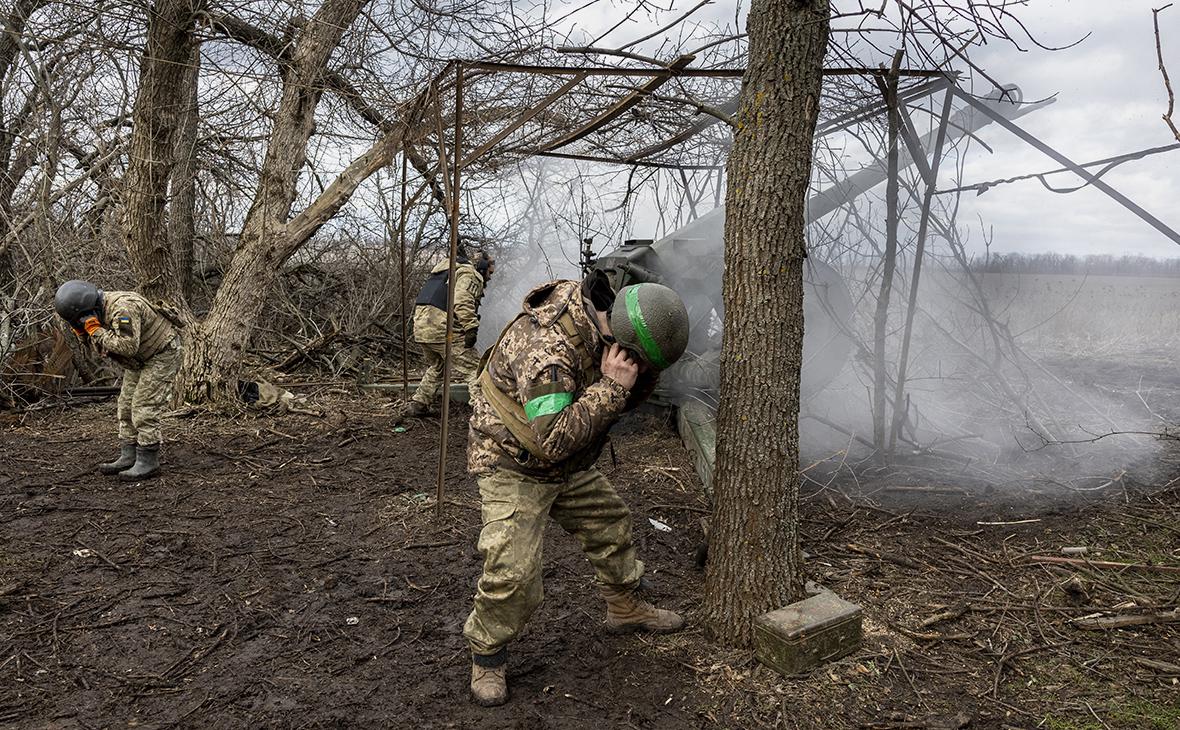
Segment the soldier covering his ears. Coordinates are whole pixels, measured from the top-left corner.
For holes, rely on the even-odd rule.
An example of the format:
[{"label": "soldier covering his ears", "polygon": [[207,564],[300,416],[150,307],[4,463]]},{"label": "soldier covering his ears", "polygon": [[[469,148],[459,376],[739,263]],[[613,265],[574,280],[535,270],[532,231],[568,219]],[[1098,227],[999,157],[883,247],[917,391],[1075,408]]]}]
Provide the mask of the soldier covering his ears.
[{"label": "soldier covering his ears", "polygon": [[136,292],[104,292],[90,282],[75,280],[61,284],[55,295],[55,310],[79,338],[123,367],[122,385],[118,399],[118,431],[121,444],[120,455],[112,462],[101,464],[98,468],[101,473],[111,475],[118,474],[121,480],[134,481],[155,476],[159,470],[159,451],[162,440],[160,421],[171,400],[174,382],[180,361],[179,338],[173,326],[155,306]]},{"label": "soldier covering his ears", "polygon": [[478,477],[482,506],[482,528],[477,545],[485,560],[473,607],[463,630],[473,653],[471,692],[474,700],[485,707],[507,702],[506,645],[518,635],[542,599],[541,550],[548,516],[577,538],[593,566],[599,590],[606,602],[606,629],[613,632],[645,631],[670,632],[682,629],[683,619],[675,613],[655,608],[637,593],[644,568],[635,555],[630,511],[606,478],[594,466],[613,422],[652,393],[658,372],[680,358],[688,341],[688,317],[679,295],[663,285],[646,283],[624,288],[616,297],[603,274],[594,272],[584,281],[554,281],[538,287],[526,296],[521,314],[501,333],[472,392],[473,415],[470,424],[469,471]]}]

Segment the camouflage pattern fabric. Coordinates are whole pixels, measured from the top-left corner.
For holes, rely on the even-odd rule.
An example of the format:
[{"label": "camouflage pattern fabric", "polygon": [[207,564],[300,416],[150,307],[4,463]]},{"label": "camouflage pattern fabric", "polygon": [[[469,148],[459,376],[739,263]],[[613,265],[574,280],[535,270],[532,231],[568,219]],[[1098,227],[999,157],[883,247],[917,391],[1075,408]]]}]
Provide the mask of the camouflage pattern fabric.
[{"label": "camouflage pattern fabric", "polygon": [[[421,343],[424,353],[424,362],[425,366],[420,383],[412,396],[413,400],[430,408],[438,397],[442,387],[445,356],[445,342],[438,343]],[[452,383],[467,383],[469,388],[473,387],[481,356],[475,348],[464,348],[461,336],[452,342],[452,368],[451,379]]]},{"label": "camouflage pattern fabric", "polygon": [[[561,479],[592,466],[605,444],[608,430],[624,411],[637,403],[626,388],[609,378],[603,378],[598,368],[604,343],[584,304],[579,281],[557,281],[539,286],[526,296],[522,316],[510,324],[486,363],[491,380],[499,390],[519,401],[543,453],[531,455],[507,429],[496,410],[478,388],[473,389],[468,458],[469,472],[484,476],[502,467],[534,476]],[[577,333],[571,334],[561,325],[562,314],[570,313]]]},{"label": "camouflage pattern fabric", "polygon": [[176,332],[170,323],[142,296],[134,292],[115,291],[104,293],[101,323],[103,328],[90,337],[90,342],[99,352],[108,356],[123,368],[141,368],[154,356],[172,345]]},{"label": "camouflage pattern fabric", "polygon": [[477,543],[485,563],[478,584],[474,607],[465,624],[464,633],[474,653],[486,655],[496,653],[519,634],[543,598],[542,575],[542,548],[544,531],[549,515],[567,532],[576,537],[594,569],[597,583],[627,589],[634,587],[643,575],[644,566],[637,558],[632,542],[632,519],[628,508],[602,473],[592,469],[575,473],[564,481],[541,480],[502,469],[479,479],[483,526]]},{"label": "camouflage pattern fabric", "polygon": [[[452,332],[460,334],[479,327],[478,308],[484,293],[484,279],[470,263],[457,264],[455,276],[454,309]],[[428,305],[417,305],[414,310],[413,333],[415,341],[421,344],[443,344],[446,338],[446,312],[436,307]],[[445,260],[436,265],[432,270],[432,275],[449,268],[449,262]]]},{"label": "camouflage pattern fabric", "polygon": [[162,440],[160,422],[171,401],[174,382],[180,362],[180,352],[171,341],[168,347],[152,357],[141,367],[128,367],[124,368],[122,385],[118,401],[119,438],[122,443],[136,443],[142,446],[159,444]]}]

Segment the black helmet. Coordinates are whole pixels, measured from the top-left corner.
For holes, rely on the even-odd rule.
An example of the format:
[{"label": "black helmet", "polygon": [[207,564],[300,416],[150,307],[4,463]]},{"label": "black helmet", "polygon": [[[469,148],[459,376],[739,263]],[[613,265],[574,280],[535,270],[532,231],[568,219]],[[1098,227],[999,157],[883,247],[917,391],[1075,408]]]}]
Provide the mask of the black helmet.
[{"label": "black helmet", "polygon": [[483,277],[485,281],[490,277],[490,270],[493,265],[495,260],[485,251],[479,251],[476,255],[473,264],[477,272]]},{"label": "black helmet", "polygon": [[102,310],[103,292],[90,282],[79,280],[73,280],[63,283],[57,290],[55,295],[54,306],[57,313],[66,322],[76,326],[84,314],[91,313],[98,313]]},{"label": "black helmet", "polygon": [[616,297],[610,311],[610,327],[616,340],[656,369],[663,370],[679,359],[687,347],[689,328],[687,311],[679,295],[669,287],[655,283],[641,283],[622,288]]}]

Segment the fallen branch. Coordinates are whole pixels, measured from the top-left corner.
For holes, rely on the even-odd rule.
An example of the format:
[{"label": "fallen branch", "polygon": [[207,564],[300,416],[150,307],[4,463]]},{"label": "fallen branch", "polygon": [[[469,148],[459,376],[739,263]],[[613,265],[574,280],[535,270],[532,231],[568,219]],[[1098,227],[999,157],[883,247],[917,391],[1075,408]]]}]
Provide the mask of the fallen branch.
[{"label": "fallen branch", "polygon": [[1180,665],[1173,664],[1166,662],[1139,657],[1134,657],[1135,662],[1161,673],[1180,675]]},{"label": "fallen branch", "polygon": [[1052,556],[1030,556],[1027,560],[1033,563],[1043,563],[1113,569],[1131,569],[1180,574],[1180,566],[1153,565],[1149,564],[1100,561]]},{"label": "fallen branch", "polygon": [[925,570],[925,566],[903,557],[894,555],[880,551],[873,550],[856,544],[847,544],[846,548],[854,552],[876,558],[883,561],[891,562],[898,565],[915,570],[921,571]]},{"label": "fallen branch", "polygon": [[1075,619],[1071,622],[1075,627],[1088,630],[1100,630],[1138,625],[1174,623],[1180,622],[1180,610],[1166,613],[1162,613],[1116,616],[1089,616]]}]

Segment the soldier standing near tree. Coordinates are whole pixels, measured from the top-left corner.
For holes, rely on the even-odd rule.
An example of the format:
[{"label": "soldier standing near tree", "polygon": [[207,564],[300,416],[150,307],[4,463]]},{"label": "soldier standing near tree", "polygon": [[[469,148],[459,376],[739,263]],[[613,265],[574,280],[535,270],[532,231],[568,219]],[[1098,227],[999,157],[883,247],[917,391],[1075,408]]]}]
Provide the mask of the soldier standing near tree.
[{"label": "soldier standing near tree", "polygon": [[[425,368],[405,415],[409,417],[421,417],[430,413],[441,388],[445,361],[449,260],[445,259],[435,265],[416,299],[413,324],[413,338],[423,349]],[[481,357],[475,347],[478,336],[479,320],[478,310],[486,284],[495,271],[495,262],[483,251],[472,261],[462,254],[456,260],[452,331],[451,364],[454,382],[470,382],[475,377]]]},{"label": "soldier standing near tree", "polygon": [[145,298],[134,292],[103,292],[90,282],[75,280],[61,284],[55,295],[55,309],[58,315],[70,325],[76,335],[101,355],[105,355],[123,368],[122,384],[118,400],[118,432],[121,445],[119,458],[98,466],[100,473],[110,475],[118,474],[121,480],[134,481],[155,476],[159,471],[159,452],[162,441],[160,421],[170,402],[180,359],[179,338],[171,323]]},{"label": "soldier standing near tree", "polygon": [[506,678],[507,644],[519,634],[542,599],[541,552],[544,530],[549,516],[578,539],[594,570],[600,593],[606,601],[606,629],[618,633],[633,631],[672,632],[684,626],[678,614],[655,608],[638,594],[644,569],[632,542],[632,523],[629,508],[595,466],[613,422],[648,397],[654,388],[658,372],[683,355],[688,339],[688,316],[678,294],[664,286],[646,283],[624,288],[616,297],[602,272],[593,272],[584,282],[558,281],[539,286],[526,296],[522,312],[501,334],[472,393],[473,414],[470,424],[469,471],[477,476],[482,502],[482,528],[477,545],[485,560],[473,607],[463,630],[473,653],[471,693],[478,705],[493,706],[508,701]]}]

